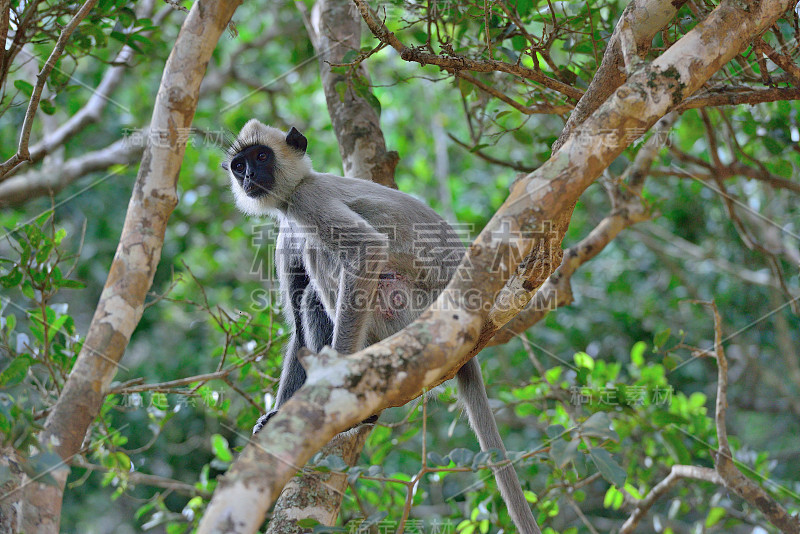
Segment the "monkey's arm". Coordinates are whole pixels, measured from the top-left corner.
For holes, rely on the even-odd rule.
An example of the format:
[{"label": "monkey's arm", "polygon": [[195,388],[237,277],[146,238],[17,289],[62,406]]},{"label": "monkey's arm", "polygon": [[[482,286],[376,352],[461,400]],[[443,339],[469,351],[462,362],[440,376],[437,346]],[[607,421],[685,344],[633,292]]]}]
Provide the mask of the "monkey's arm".
[{"label": "monkey's arm", "polygon": [[377,231],[363,218],[342,203],[328,206],[327,216],[325,222],[331,231],[323,233],[323,243],[338,255],[340,267],[333,337],[333,348],[343,354],[350,354],[364,348],[367,326],[375,306],[375,294],[380,276],[388,260],[389,248],[389,241],[386,235]]},{"label": "monkey's arm", "polygon": [[286,346],[283,365],[275,403],[272,410],[260,417],[252,432],[257,433],[277,411],[306,381],[306,373],[298,358],[298,352],[305,346],[316,353],[323,345],[331,343],[333,326],[324,309],[304,267],[301,248],[298,239],[289,231],[282,230],[276,244],[276,262],[283,301],[285,318],[291,329],[290,338]]}]

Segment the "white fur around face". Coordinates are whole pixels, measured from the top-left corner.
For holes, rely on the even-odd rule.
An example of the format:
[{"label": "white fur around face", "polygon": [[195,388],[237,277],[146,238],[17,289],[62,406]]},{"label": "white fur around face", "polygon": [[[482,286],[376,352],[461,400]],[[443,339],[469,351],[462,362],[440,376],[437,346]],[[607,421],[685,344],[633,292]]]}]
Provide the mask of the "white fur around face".
[{"label": "white fur around face", "polygon": [[291,194],[304,177],[313,172],[311,161],[307,154],[301,154],[286,143],[286,133],[276,128],[265,125],[255,119],[250,119],[242,129],[236,141],[230,149],[229,157],[233,157],[237,153],[250,146],[259,144],[269,147],[275,155],[275,182],[273,188],[267,195],[257,198],[248,197],[233,174],[229,171],[231,186],[237,208],[244,213],[250,215],[268,215],[276,218],[280,210],[285,208]]}]

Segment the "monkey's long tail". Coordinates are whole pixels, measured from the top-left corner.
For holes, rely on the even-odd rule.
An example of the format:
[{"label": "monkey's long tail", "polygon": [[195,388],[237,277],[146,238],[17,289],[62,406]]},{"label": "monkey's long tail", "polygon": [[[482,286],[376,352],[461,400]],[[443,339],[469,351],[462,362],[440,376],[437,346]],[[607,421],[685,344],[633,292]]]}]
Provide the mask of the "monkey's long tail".
[{"label": "monkey's long tail", "polygon": [[[483,451],[491,449],[498,449],[502,451],[505,458],[505,449],[489,404],[479,364],[476,358],[471,358],[456,374],[459,386],[460,396],[465,405],[469,421],[477,437]],[[507,506],[513,521],[521,534],[542,534],[535,520],[528,504],[513,466],[510,462],[507,462],[493,470],[502,496]]]}]

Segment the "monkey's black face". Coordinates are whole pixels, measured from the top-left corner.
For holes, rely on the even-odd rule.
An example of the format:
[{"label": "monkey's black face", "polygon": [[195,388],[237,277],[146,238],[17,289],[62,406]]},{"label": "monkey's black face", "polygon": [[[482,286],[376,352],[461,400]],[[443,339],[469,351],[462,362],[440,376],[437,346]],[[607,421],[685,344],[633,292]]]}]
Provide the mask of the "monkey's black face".
[{"label": "monkey's black face", "polygon": [[229,164],[229,169],[242,187],[245,193],[252,198],[256,198],[266,195],[273,188],[275,179],[274,175],[275,157],[273,150],[263,145],[253,145],[242,150],[233,157]]}]

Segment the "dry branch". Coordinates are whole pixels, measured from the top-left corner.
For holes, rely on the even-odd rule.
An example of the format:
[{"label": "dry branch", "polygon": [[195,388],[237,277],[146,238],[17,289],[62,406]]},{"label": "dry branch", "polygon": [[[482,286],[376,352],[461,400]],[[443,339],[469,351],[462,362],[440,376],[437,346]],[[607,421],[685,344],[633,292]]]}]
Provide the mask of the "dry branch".
[{"label": "dry branch", "polygon": [[[536,237],[545,221],[552,221],[572,206],[578,197],[627,146],[621,142],[631,130],[646,131],[677,102],[698,90],[711,76],[793,5],[793,0],[763,1],[745,9],[737,2],[724,0],[701,25],[695,27],[656,60],[636,71],[583,125],[583,130],[593,134],[587,143],[571,135],[557,152],[536,171],[515,184],[507,200],[470,247],[456,275],[434,305],[415,322],[388,339],[345,358],[329,349],[305,359],[308,381],[249,444],[219,484],[197,532],[255,532],[280,489],[307,460],[335,434],[387,407],[401,405],[416,397],[424,389],[451,377],[472,354],[496,294],[504,285],[517,265],[505,265],[495,271],[489,268],[495,257],[528,256],[536,240],[527,240],[518,247],[499,237],[506,228],[513,232],[530,232]],[[553,258],[536,258],[551,263]]]},{"label": "dry branch", "polygon": [[165,67],[155,104],[150,129],[160,133],[160,142],[145,149],[116,254],[81,351],[62,392],[47,420],[40,442],[43,449],[52,449],[66,462],[52,473],[58,486],[30,482],[24,493],[22,530],[26,532],[57,532],[64,485],[69,470],[67,464],[79,450],[89,427],[99,410],[131,335],[141,316],[146,295],[152,283],[160,256],[167,221],[177,202],[176,184],[185,149],[185,141],[179,134],[190,126],[196,107],[200,85],[213,49],[239,2],[215,2],[198,0],[186,18]]},{"label": "dry branch", "polygon": [[543,114],[565,114],[575,107],[569,104],[555,105],[545,103],[532,106],[525,106],[511,98],[501,91],[487,85],[478,79],[463,71],[458,71],[450,69],[448,71],[470,83],[486,93],[506,103],[515,109],[526,115]]},{"label": "dry branch", "polygon": [[800,88],[781,88],[755,89],[750,87],[743,89],[730,89],[716,93],[709,92],[693,96],[674,107],[675,111],[683,111],[687,109],[747,104],[752,105],[769,102],[796,100],[800,99]]},{"label": "dry branch", "polygon": [[717,360],[718,374],[717,394],[715,414],[717,431],[718,451],[713,455],[717,472],[723,481],[724,485],[761,511],[771,523],[777,527],[785,534],[800,534],[800,518],[791,515],[780,504],[749,478],[745,477],[734,462],[728,439],[726,425],[728,370],[727,361],[722,344],[723,340],[721,319],[715,302],[708,303],[713,313],[715,337],[714,344],[714,354]]},{"label": "dry branch", "polygon": [[705,481],[720,485],[723,483],[722,479],[713,469],[697,466],[677,465],[673,465],[669,475],[656,485],[652,489],[646,497],[637,502],[634,510],[629,517],[621,527],[618,534],[632,534],[639,523],[645,516],[654,503],[670,490],[676,483],[682,479],[691,479]]},{"label": "dry branch", "polygon": [[763,40],[759,39],[754,45],[755,50],[759,53],[762,53],[768,57],[779,67],[784,70],[791,80],[794,85],[800,85],[800,67],[797,66],[792,58],[778,52]]}]

